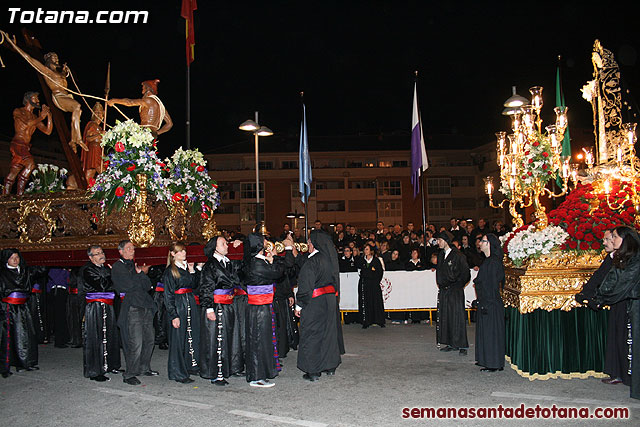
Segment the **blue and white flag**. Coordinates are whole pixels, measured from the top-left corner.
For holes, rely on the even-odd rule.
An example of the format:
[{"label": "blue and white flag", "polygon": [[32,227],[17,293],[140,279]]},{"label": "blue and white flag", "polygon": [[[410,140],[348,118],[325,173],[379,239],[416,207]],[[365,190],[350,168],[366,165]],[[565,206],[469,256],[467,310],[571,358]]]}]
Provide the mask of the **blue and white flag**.
[{"label": "blue and white flag", "polygon": [[312,174],[311,162],[308,149],[308,139],[306,119],[306,108],[303,103],[303,119],[301,125],[299,155],[299,190],[302,202],[306,204],[309,196],[311,192]]},{"label": "blue and white flag", "polygon": [[414,199],[420,191],[420,178],[423,172],[428,169],[428,161],[425,147],[424,140],[418,107],[417,92],[417,84],[414,84],[413,112],[412,117],[411,150],[411,180],[414,191]]}]

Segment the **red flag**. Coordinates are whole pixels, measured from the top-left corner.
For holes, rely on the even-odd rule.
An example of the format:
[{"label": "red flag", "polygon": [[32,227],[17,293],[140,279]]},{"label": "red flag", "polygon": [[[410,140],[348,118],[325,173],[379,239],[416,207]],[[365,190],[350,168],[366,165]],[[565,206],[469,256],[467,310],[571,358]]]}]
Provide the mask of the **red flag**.
[{"label": "red flag", "polygon": [[187,66],[190,66],[194,59],[195,34],[194,29],[194,25],[193,12],[197,9],[197,5],[196,0],[182,0],[181,16],[185,19],[186,29],[186,52]]}]

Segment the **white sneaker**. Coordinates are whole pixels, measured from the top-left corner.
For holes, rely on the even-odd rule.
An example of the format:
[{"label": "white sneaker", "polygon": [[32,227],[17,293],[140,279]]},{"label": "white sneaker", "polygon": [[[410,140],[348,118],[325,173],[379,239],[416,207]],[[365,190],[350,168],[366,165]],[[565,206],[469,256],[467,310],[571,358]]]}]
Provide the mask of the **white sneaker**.
[{"label": "white sneaker", "polygon": [[265,379],[261,380],[255,381],[251,381],[250,383],[250,386],[255,387],[267,388],[275,386],[275,383],[269,381]]}]

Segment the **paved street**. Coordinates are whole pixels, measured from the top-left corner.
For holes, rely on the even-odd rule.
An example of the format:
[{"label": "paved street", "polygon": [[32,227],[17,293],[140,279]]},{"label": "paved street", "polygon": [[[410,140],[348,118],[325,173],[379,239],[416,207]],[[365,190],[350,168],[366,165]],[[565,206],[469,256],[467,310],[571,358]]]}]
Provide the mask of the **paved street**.
[{"label": "paved street", "polygon": [[[528,381],[507,366],[503,372],[483,373],[474,365],[473,326],[468,329],[471,346],[468,356],[439,352],[435,345],[435,328],[425,325],[389,325],[383,329],[374,326],[364,331],[357,325],[346,325],[344,329],[347,352],[335,377],[323,377],[316,383],[305,382],[296,367],[296,352],[290,352],[275,387],[263,390],[249,387],[244,378],[232,378],[227,388],[218,388],[199,378],[191,385],[182,385],[166,378],[166,351],[155,349],[152,366],[162,374],[158,377],[142,377],[143,386],[130,386],[123,383],[120,376],[112,375],[111,382],[97,383],[82,377],[82,349],[55,349],[51,344],[40,346],[40,371],[17,373],[7,379],[0,378],[0,410],[3,426],[61,425],[72,426],[103,425],[127,426],[138,425],[171,426],[214,425],[284,425],[323,426],[415,425],[419,421],[402,419],[402,409],[406,407],[521,406],[550,406],[629,407],[632,419],[614,422],[624,425],[640,425],[640,401],[629,399],[629,388],[621,385],[603,385],[599,379]],[[437,420],[438,425],[523,425],[532,421],[463,420]],[[533,422],[552,425],[603,424],[611,421],[542,420]]]}]

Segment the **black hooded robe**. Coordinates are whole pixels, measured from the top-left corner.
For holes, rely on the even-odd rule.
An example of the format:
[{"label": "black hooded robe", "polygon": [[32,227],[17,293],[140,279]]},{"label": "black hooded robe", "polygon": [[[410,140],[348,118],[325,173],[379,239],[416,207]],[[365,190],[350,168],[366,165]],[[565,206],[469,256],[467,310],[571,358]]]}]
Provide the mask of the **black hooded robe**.
[{"label": "black hooded robe", "polygon": [[111,270],[105,266],[99,266],[89,262],[79,270],[82,278],[82,289],[86,302],[84,314],[84,333],[83,346],[84,376],[88,378],[99,376],[114,370],[118,370],[121,366],[119,335],[114,308],[114,302],[115,296],[113,284],[111,280]]},{"label": "black hooded robe", "polygon": [[490,256],[483,261],[479,268],[478,274],[474,281],[478,302],[477,310],[476,341],[475,358],[479,365],[491,369],[499,369],[504,367],[505,359],[505,322],[504,307],[500,292],[500,284],[504,281],[505,276],[502,258],[503,253],[498,238],[492,234],[488,234],[487,238],[490,245]]},{"label": "black hooded robe", "polygon": [[464,287],[470,281],[470,273],[466,258],[460,251],[453,246],[445,259],[445,250],[439,252],[436,270],[436,281],[439,288],[437,308],[437,343],[450,346],[456,349],[464,349],[468,348],[466,324]]},{"label": "black hooded robe", "polygon": [[336,253],[330,238],[324,231],[313,230],[310,234],[310,238],[314,246],[318,251],[311,254],[300,270],[298,281],[297,304],[302,308],[300,316],[300,338],[297,362],[298,369],[309,374],[319,374],[325,371],[334,371],[341,362],[341,351],[338,327],[339,318],[335,315],[337,304],[336,293],[340,287],[335,283],[335,277],[339,273],[338,264],[330,257],[331,252]]},{"label": "black hooded robe", "polygon": [[[11,364],[17,368],[28,369],[36,367],[38,363],[38,342],[35,329],[27,301],[30,295],[33,277],[43,271],[41,267],[28,267],[17,249],[4,249],[0,255],[0,303],[4,316],[1,320],[6,323],[3,329],[3,336],[0,340],[4,345],[0,349],[0,362],[3,366],[1,372],[9,372]],[[18,253],[20,257],[19,270],[7,268],[7,261],[13,253]]]},{"label": "black hooded robe", "polygon": [[263,250],[263,236],[253,233],[247,238],[249,258],[245,260],[244,270],[245,274],[245,283],[248,295],[248,304],[246,314],[246,378],[248,382],[274,378],[278,375],[280,368],[277,351],[277,345],[275,333],[275,314],[273,310],[273,298],[275,282],[284,274],[284,265],[277,258],[271,263],[264,259],[255,256]]},{"label": "black hooded robe", "polygon": [[[234,374],[244,372],[244,362],[232,367],[234,336],[237,328],[234,301],[235,287],[239,285],[240,281],[238,274],[243,262],[236,260],[229,260],[224,266],[214,255],[217,240],[217,236],[209,241],[205,248],[205,254],[209,258],[203,267],[200,280],[201,320],[200,367],[200,376],[207,379],[222,380]],[[217,319],[213,322],[207,318],[207,309],[213,309]]]},{"label": "black hooded robe", "polygon": [[382,265],[379,259],[374,255],[369,263],[363,256],[357,259],[357,265],[360,271],[360,276],[358,286],[358,291],[359,313],[363,327],[366,328],[372,324],[385,325],[385,319],[384,302],[380,285],[384,272]]},{"label": "black hooded robe", "polygon": [[613,266],[606,276],[603,282],[597,290],[593,301],[599,306],[615,304],[625,300],[627,304],[628,323],[630,343],[628,355],[630,360],[628,367],[631,375],[630,396],[636,399],[640,399],[640,252],[629,259],[624,268]]},{"label": "black hooded robe", "polygon": [[[166,324],[169,348],[168,349],[168,379],[179,381],[199,372],[199,366],[198,362],[200,353],[199,349],[200,335],[200,314],[196,304],[193,292],[198,283],[198,273],[191,273],[187,270],[176,266],[179,274],[178,279],[173,276],[171,267],[167,267],[161,280],[164,285],[164,302],[166,309]],[[174,328],[171,321],[176,318],[180,319],[180,328]]]}]

